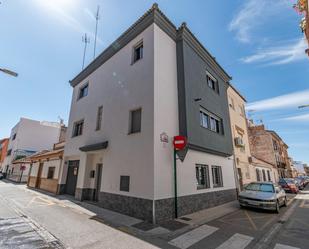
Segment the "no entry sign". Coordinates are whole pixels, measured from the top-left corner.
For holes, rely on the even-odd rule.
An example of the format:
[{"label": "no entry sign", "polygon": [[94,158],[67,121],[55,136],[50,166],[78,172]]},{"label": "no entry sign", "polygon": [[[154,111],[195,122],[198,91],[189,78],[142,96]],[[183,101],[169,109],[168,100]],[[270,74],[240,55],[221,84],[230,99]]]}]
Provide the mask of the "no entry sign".
[{"label": "no entry sign", "polygon": [[176,151],[177,150],[182,150],[186,147],[187,141],[186,137],[184,136],[174,136],[173,144]]}]

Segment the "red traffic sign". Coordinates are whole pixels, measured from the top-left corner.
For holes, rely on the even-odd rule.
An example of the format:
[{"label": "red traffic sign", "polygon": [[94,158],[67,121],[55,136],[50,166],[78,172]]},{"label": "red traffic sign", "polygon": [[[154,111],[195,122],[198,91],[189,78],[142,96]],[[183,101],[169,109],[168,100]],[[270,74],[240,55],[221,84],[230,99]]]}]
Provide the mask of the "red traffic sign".
[{"label": "red traffic sign", "polygon": [[20,168],[21,172],[22,171],[26,170],[26,166],[25,165],[21,165]]},{"label": "red traffic sign", "polygon": [[186,147],[187,143],[187,138],[184,136],[174,136],[173,144],[175,149],[178,150],[182,150]]}]

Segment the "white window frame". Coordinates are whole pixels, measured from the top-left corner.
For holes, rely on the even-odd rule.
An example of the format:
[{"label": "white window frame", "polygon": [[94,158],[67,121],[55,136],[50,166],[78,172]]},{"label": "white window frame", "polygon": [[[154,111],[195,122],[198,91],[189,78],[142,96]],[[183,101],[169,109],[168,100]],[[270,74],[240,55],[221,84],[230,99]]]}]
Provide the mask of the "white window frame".
[{"label": "white window frame", "polygon": [[[211,169],[212,174],[213,188],[219,188],[224,186],[223,183],[223,178],[222,167],[217,165],[212,165],[211,167],[212,171]],[[218,176],[219,181],[220,182],[216,183],[215,182],[217,179],[214,173],[215,169],[219,169],[218,171],[219,175]]]},{"label": "white window frame", "polygon": [[[209,170],[209,166],[205,164],[196,164],[195,167],[196,180],[197,190],[208,189],[210,188],[210,179]],[[201,177],[200,175],[196,175],[198,174],[196,173],[201,174],[201,169],[204,169],[204,174],[205,172],[204,178],[205,184],[200,184]]]}]

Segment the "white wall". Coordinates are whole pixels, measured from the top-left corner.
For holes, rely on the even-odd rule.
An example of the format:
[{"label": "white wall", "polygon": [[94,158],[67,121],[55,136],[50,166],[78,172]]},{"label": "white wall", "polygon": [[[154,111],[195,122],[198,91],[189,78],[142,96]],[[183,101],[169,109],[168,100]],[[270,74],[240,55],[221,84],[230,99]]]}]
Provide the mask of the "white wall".
[{"label": "white wall", "polygon": [[[82,146],[105,141],[109,141],[108,148],[102,152],[103,164],[103,170],[102,191],[146,198],[153,198],[153,127],[154,120],[153,109],[154,61],[153,57],[154,49],[154,25],[151,25],[132,41],[106,62],[86,79],[74,88],[72,100],[64,155],[66,161],[72,158],[81,157],[79,149]],[[130,110],[142,107],[142,129],[141,133],[128,135],[129,127],[129,118]],[[144,50],[144,54],[143,59],[131,65],[132,53],[133,46],[143,38]],[[72,138],[72,133],[73,123],[84,118],[84,130],[82,136]],[[130,192],[119,192],[120,175],[130,175]],[[97,107],[103,105],[103,112],[102,129],[99,131],[95,131],[96,125]],[[89,91],[87,96],[77,101],[78,89],[89,80]],[[87,173],[80,164],[79,174],[89,177]],[[84,183],[81,179],[78,179],[77,187],[82,187]],[[62,181],[66,176],[66,172],[63,173]],[[88,161],[83,159],[84,162]]]},{"label": "white wall", "polygon": [[62,161],[61,159],[51,159],[48,161],[44,161],[43,167],[42,169],[42,173],[41,177],[43,178],[47,178],[48,172],[48,168],[51,167],[55,167],[54,175],[53,179],[58,179],[58,176],[60,168]]},{"label": "white wall", "polygon": [[[154,160],[155,190],[155,199],[163,198],[165,196],[170,197],[173,190],[173,147],[172,143],[173,137],[179,133],[178,110],[177,70],[176,43],[163,31],[159,27],[155,25],[154,34],[154,47],[155,51],[154,58],[154,118]],[[165,144],[160,141],[160,134],[164,132],[169,136],[169,143]]]},{"label": "white wall", "polygon": [[[25,150],[40,151],[46,149],[53,149],[53,144],[58,142],[59,137],[60,133],[60,124],[56,125],[50,125],[46,123],[38,121],[27,119],[22,117],[19,122],[16,126],[12,128],[9,142],[8,149],[12,149],[12,153],[10,157],[6,157],[4,165],[12,164],[11,162],[14,158],[14,150]],[[16,139],[12,140],[13,134],[16,134]]]}]

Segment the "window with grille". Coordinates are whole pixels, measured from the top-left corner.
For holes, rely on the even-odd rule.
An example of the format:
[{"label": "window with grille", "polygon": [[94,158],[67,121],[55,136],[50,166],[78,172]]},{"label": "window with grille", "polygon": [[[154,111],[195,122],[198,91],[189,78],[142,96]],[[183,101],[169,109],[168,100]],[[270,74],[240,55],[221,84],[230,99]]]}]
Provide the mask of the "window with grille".
[{"label": "window with grille", "polygon": [[216,187],[223,187],[222,171],[221,166],[212,166],[212,173],[213,185],[214,189]]},{"label": "window with grille", "polygon": [[209,173],[208,165],[204,165],[198,164],[196,166],[196,179],[197,189],[203,189],[210,188]]}]

